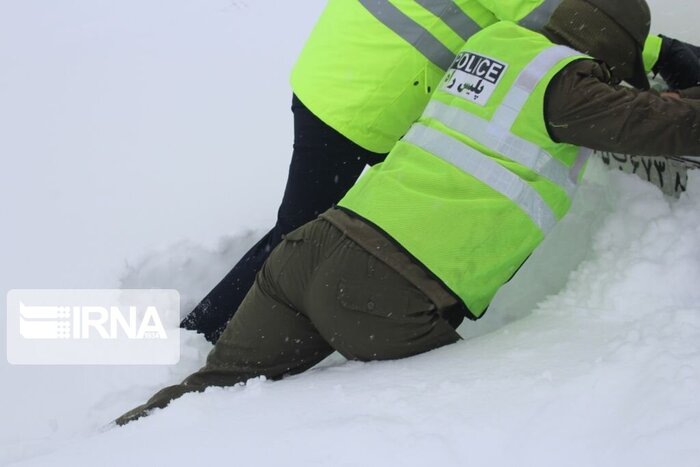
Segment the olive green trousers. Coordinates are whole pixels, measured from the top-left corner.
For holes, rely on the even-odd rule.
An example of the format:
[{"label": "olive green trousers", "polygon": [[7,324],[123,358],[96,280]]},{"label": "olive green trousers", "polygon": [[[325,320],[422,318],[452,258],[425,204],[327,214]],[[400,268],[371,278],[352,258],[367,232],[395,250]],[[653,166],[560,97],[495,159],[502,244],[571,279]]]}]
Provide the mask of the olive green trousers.
[{"label": "olive green trousers", "polygon": [[162,389],[146,403],[119,417],[116,422],[121,425],[145,415],[153,409],[165,407],[169,402],[187,392],[202,391],[209,386],[231,386],[259,376],[275,379],[308,370],[336,350],[348,359],[366,361],[404,358],[455,342],[460,339],[454,328],[461,320],[450,315],[454,310],[440,310],[420,291],[395,271],[359,246],[326,220],[319,218],[289,234],[272,253],[257,276],[253,286],[207,358],[205,366],[185,379],[182,383]]}]

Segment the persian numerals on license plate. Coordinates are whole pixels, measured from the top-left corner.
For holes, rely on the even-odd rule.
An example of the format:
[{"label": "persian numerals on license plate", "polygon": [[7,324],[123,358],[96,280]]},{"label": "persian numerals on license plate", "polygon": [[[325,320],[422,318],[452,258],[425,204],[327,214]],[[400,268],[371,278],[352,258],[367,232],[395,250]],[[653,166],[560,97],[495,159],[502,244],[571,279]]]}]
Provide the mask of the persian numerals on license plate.
[{"label": "persian numerals on license plate", "polygon": [[442,90],[482,106],[486,105],[499,82],[504,75],[508,65],[491,58],[470,52],[461,52],[455,59],[440,85]]},{"label": "persian numerals on license plate", "polygon": [[698,161],[692,158],[676,157],[646,157],[631,155],[619,154],[608,152],[596,151],[596,155],[601,158],[604,163],[612,169],[634,174],[660,188],[665,194],[678,197],[686,188],[688,179],[687,171],[697,169],[700,165]]}]

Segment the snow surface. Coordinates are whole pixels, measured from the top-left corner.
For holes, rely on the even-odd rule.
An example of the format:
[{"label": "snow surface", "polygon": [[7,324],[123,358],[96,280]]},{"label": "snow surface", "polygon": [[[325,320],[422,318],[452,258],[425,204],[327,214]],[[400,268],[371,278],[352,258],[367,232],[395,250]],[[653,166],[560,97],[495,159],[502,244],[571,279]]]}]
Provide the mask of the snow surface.
[{"label": "snow surface", "polygon": [[[182,362],[172,367],[117,366],[19,367],[0,360],[0,465],[45,466],[185,465],[229,462],[233,465],[369,465],[700,466],[700,241],[700,173],[691,173],[689,192],[677,201],[664,198],[655,187],[592,163],[571,213],[498,296],[483,321],[462,325],[463,342],[413,358],[392,362],[356,363],[333,356],[312,371],[276,383],[256,379],[243,386],[188,395],[142,421],[117,429],[105,429],[105,423],[143,401],[160,387],[178,381],[201,365],[210,346],[197,334],[182,332]],[[0,154],[5,164],[0,174],[0,218],[4,223],[0,245],[0,289],[82,287],[173,287],[181,291],[185,313],[222,275],[271,222],[282,191],[291,144],[288,72],[323,3],[229,1],[1,0],[0,9]],[[694,0],[652,1],[656,30],[700,43],[694,24],[699,9]]]}]

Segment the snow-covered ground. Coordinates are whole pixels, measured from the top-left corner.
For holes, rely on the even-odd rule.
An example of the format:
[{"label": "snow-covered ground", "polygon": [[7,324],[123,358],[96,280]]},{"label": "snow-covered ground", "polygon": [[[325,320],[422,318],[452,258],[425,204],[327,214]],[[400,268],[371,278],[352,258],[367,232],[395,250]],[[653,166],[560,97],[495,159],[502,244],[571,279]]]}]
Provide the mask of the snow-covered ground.
[{"label": "snow-covered ground", "polygon": [[[700,174],[691,174],[689,192],[677,201],[664,198],[653,186],[593,163],[571,213],[498,296],[484,320],[460,327],[464,342],[402,361],[361,364],[334,356],[313,371],[278,382],[252,381],[245,386],[185,396],[167,409],[123,428],[104,430],[106,422],[199,367],[210,346],[199,336],[182,332],[182,361],[174,367],[19,367],[0,361],[0,465],[45,466],[178,465],[215,462],[242,465],[463,465],[698,466],[700,457]],[[271,222],[282,191],[291,144],[289,70],[324,2],[274,2],[232,1],[0,0],[0,220],[0,294],[14,288],[172,287],[180,290],[186,312]],[[655,30],[700,43],[695,26],[700,7],[692,0],[654,0]],[[3,349],[6,322],[0,320]]]}]

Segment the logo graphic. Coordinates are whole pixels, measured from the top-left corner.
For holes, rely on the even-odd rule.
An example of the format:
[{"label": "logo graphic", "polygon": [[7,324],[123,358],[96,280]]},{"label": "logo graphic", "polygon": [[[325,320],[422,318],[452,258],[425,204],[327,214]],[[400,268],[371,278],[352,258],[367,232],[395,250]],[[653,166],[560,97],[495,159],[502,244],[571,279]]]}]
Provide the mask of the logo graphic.
[{"label": "logo graphic", "polygon": [[153,306],[147,307],[143,316],[139,316],[137,307],[130,306],[127,315],[118,307],[107,308],[95,306],[27,306],[20,301],[20,335],[27,339],[89,339],[93,332],[106,339],[117,339],[120,332],[125,336],[131,339],[141,339],[145,338],[166,339],[167,335],[159,316],[157,309]]},{"label": "logo graphic", "polygon": [[8,360],[14,364],[171,364],[179,361],[179,294],[173,290],[14,290],[7,294],[7,324]]},{"label": "logo graphic", "polygon": [[20,333],[24,338],[43,339],[63,339],[70,338],[71,331],[70,324],[71,310],[67,307],[47,306],[27,307],[22,303],[20,303]]}]

